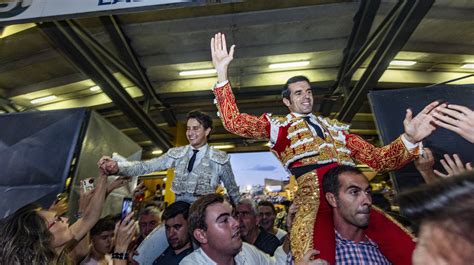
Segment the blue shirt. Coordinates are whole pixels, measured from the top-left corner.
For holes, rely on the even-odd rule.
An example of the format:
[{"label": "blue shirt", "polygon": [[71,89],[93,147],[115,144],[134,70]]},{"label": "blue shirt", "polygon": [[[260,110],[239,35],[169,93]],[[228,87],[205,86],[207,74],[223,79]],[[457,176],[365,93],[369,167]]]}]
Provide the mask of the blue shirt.
[{"label": "blue shirt", "polygon": [[184,250],[177,255],[175,254],[174,250],[170,247],[167,248],[153,263],[153,265],[178,265],[179,263],[184,257],[193,252],[193,248],[192,246],[189,248]]},{"label": "blue shirt", "polygon": [[366,236],[367,241],[356,242],[342,238],[340,234],[335,230],[336,238],[336,264],[353,265],[380,265],[391,264],[387,259],[380,251],[377,244],[371,240]]}]

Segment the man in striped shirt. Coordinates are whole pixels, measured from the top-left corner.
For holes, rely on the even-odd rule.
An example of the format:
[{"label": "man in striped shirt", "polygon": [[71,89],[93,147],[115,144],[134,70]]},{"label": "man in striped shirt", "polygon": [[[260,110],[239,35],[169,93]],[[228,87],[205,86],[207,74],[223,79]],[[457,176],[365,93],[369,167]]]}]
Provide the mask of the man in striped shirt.
[{"label": "man in striped shirt", "polygon": [[391,264],[388,260],[382,253],[377,244],[366,235],[364,231],[369,225],[370,215],[370,211],[372,207],[371,188],[367,178],[363,175],[359,169],[351,166],[337,166],[326,173],[323,182],[323,189],[326,193],[326,199],[333,209],[334,228],[336,235],[336,264],[343,264],[347,265],[356,264]]}]

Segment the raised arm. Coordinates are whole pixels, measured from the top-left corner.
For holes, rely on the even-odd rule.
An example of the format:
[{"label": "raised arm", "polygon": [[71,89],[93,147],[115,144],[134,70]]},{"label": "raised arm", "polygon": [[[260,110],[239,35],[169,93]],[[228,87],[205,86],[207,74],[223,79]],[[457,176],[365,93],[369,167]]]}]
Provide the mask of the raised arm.
[{"label": "raised arm", "polygon": [[221,119],[225,128],[230,132],[244,137],[262,139],[268,139],[270,134],[270,124],[266,114],[262,115],[259,117],[240,112],[236,104],[234,95],[228,80],[227,71],[228,73],[228,67],[233,58],[235,46],[233,44],[228,52],[224,34],[218,33],[211,40],[210,47],[211,45],[212,62],[217,72],[218,80],[218,84],[213,91],[216,98],[216,104],[220,114]]},{"label": "raised arm", "polygon": [[403,122],[405,131],[403,135],[388,145],[381,147],[376,147],[356,135],[350,134],[346,134],[346,146],[351,152],[351,156],[357,160],[366,164],[376,171],[390,171],[398,169],[417,158],[420,153],[419,143],[436,129],[434,125],[434,118],[431,112],[440,104],[435,101],[428,105],[416,116],[412,118],[412,111],[408,109],[405,118]]},{"label": "raised arm", "polygon": [[99,176],[95,182],[96,183],[96,187],[93,192],[91,199],[83,213],[83,217],[78,219],[77,221],[70,226],[70,230],[71,230],[76,240],[80,241],[92,227],[96,224],[100,217],[104,203],[106,195],[107,185],[107,177],[106,173],[101,169]]}]

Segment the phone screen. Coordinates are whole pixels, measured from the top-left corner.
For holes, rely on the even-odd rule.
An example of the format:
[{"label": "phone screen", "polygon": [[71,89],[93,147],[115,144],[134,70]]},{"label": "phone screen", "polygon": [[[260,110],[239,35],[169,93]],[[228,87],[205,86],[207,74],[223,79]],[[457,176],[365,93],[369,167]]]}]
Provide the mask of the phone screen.
[{"label": "phone screen", "polygon": [[82,184],[84,192],[86,192],[90,190],[93,190],[94,188],[94,178],[88,178],[83,180],[82,179]]},{"label": "phone screen", "polygon": [[121,220],[123,220],[132,210],[132,198],[126,197],[123,200],[121,214]]}]

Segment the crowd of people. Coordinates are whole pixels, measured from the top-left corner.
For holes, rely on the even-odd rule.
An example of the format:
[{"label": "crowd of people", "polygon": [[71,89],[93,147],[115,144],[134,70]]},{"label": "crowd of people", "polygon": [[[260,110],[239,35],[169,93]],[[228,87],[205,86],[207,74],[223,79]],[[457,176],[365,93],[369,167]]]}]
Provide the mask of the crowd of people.
[{"label": "crowd of people", "polygon": [[[2,221],[0,232],[0,264],[136,264],[173,265],[216,264],[220,265],[287,264],[308,265],[327,264],[471,264],[474,260],[474,238],[470,232],[474,227],[474,173],[471,163],[463,163],[459,154],[446,155],[440,160],[445,172],[433,169],[435,159],[431,150],[422,146],[421,142],[439,127],[451,130],[474,144],[474,112],[464,106],[435,102],[431,103],[415,116],[408,109],[403,124],[405,133],[387,146],[376,147],[348,131],[348,125],[313,114],[313,95],[309,80],[303,76],[296,76],[289,79],[282,90],[283,102],[290,112],[286,117],[276,117],[268,113],[259,117],[239,112],[227,74],[228,68],[234,57],[235,45],[228,49],[224,34],[217,33],[211,40],[212,61],[217,73],[217,83],[213,89],[220,118],[228,131],[242,136],[269,140],[271,150],[289,172],[296,177],[298,189],[295,199],[285,211],[286,218],[279,218],[274,204],[269,201],[256,201],[241,198],[227,154],[208,145],[213,126],[211,117],[200,111],[191,111],[186,119],[188,145],[170,149],[160,157],[146,161],[128,161],[119,156],[104,156],[98,162],[99,175],[96,179],[94,189],[85,192],[81,187],[78,211],[74,215],[74,223],[65,217],[68,213],[62,202],[56,203],[48,209],[32,204],[25,205]],[[133,177],[170,168],[175,168],[172,189],[176,196],[175,201],[162,209],[152,204],[145,204],[137,213],[100,217],[106,196],[115,189],[127,184]],[[369,180],[355,165],[355,161],[362,162],[379,172],[396,170],[413,161],[427,184],[400,195],[397,199],[402,215],[412,223],[410,227],[403,226],[374,205]],[[221,182],[228,192],[225,196],[214,192]],[[119,175],[115,180],[108,182],[108,175]],[[285,225],[278,227],[282,219]]]}]

